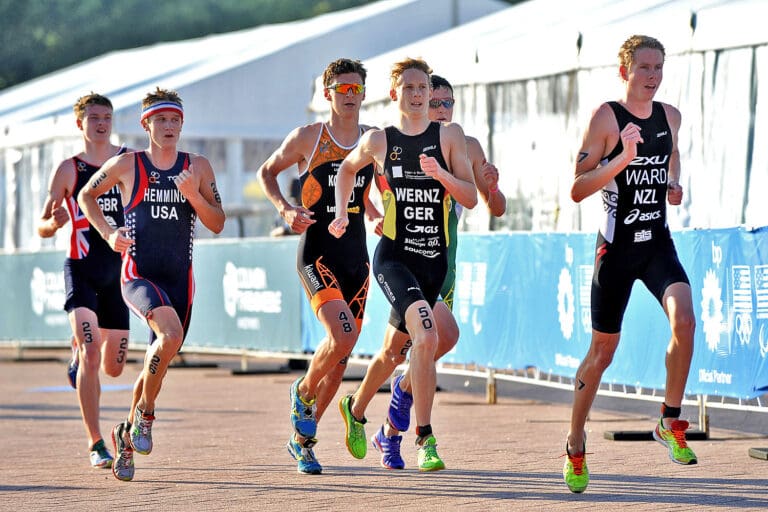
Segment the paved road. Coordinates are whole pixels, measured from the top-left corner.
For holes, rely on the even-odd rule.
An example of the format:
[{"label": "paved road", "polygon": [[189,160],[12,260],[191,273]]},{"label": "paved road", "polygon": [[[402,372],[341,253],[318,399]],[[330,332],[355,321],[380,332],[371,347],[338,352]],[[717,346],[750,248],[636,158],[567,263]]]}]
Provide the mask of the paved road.
[{"label": "paved road", "polygon": [[[137,456],[135,481],[126,483],[115,480],[109,471],[89,468],[86,443],[74,392],[66,386],[63,350],[52,354],[62,360],[12,361],[10,351],[0,349],[0,510],[228,510],[515,510],[568,511],[765,510],[768,506],[768,462],[748,457],[748,448],[768,446],[765,435],[713,428],[711,439],[692,443],[701,461],[697,466],[681,467],[670,462],[663,447],[653,442],[617,442],[604,439],[605,430],[649,430],[655,418],[640,413],[594,410],[590,420],[589,465],[593,478],[586,493],[574,496],[564,485],[561,474],[564,437],[568,428],[569,404],[545,401],[522,392],[500,396],[497,405],[487,405],[482,395],[453,391],[438,392],[433,423],[447,471],[421,475],[414,467],[413,432],[406,434],[404,445],[405,471],[388,471],[380,467],[372,449],[365,460],[355,460],[345,451],[343,425],[334,405],[320,424],[316,453],[325,470],[322,476],[299,475],[284,446],[289,434],[287,389],[298,373],[268,373],[237,377],[227,368],[172,368],[161,392],[154,431],[155,449],[150,456]],[[102,433],[107,437],[111,426],[125,416],[138,366],[131,363],[119,379],[103,378]],[[380,393],[369,408],[369,435],[383,417],[388,395]],[[358,382],[350,379],[342,384],[342,392],[351,392]]]}]

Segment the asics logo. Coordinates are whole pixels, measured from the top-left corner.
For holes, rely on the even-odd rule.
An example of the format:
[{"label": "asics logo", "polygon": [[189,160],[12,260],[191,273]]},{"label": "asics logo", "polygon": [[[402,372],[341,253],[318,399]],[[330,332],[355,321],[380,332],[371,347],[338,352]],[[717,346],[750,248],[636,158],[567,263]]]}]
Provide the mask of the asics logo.
[{"label": "asics logo", "polygon": [[632,209],[624,220],[624,224],[627,225],[631,224],[638,220],[641,222],[656,220],[661,218],[661,210],[656,210],[652,212],[641,213],[639,209]]}]

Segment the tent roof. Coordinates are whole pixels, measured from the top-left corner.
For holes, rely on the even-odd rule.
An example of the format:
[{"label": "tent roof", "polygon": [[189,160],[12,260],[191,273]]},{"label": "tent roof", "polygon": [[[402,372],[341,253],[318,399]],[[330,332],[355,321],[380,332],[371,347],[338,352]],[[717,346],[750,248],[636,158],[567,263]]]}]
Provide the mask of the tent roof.
[{"label": "tent roof", "polygon": [[247,137],[281,137],[297,124],[308,121],[306,103],[311,96],[312,79],[332,60],[342,56],[364,59],[406,41],[413,41],[506,7],[500,0],[454,0],[454,10],[446,9],[444,0],[383,0],[377,2],[296,22],[268,25],[236,32],[111,52],[0,92],[0,125],[7,133],[17,126],[30,123],[37,126],[55,124],[62,116],[68,129],[72,126],[71,109],[76,98],[91,91],[109,96],[115,108],[114,129],[116,133],[141,134],[138,120],[141,98],[157,86],[178,90],[190,114],[185,121],[185,133],[236,135]]},{"label": "tent roof", "polygon": [[[664,44],[668,54],[767,43],[768,37],[762,22],[768,13],[768,2],[760,0],[649,0],[642,2],[631,0],[584,0],[577,2],[563,2],[559,0],[530,0],[474,21],[395,49],[366,61],[369,72],[366,101],[385,100],[389,90],[389,69],[391,64],[406,57],[420,57],[426,60],[436,73],[446,77],[455,85],[512,81],[556,74],[582,67],[616,65],[618,49],[627,37],[636,33],[644,33],[658,38]],[[327,109],[327,103],[316,93],[310,108],[317,113]],[[691,31],[692,13],[695,17],[696,31]]]}]

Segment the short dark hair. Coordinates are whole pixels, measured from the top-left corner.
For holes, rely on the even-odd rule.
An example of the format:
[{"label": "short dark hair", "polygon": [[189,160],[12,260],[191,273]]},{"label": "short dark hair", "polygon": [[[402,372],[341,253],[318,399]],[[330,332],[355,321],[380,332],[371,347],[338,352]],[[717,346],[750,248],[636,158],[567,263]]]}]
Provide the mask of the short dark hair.
[{"label": "short dark hair", "polygon": [[367,73],[361,61],[344,58],[340,58],[330,63],[326,68],[323,74],[323,83],[324,87],[330,86],[333,79],[340,74],[351,73],[356,73],[360,75],[364,86],[367,74]]},{"label": "short dark hair", "polygon": [[449,81],[442,77],[433,73],[431,76],[431,86],[433,90],[443,87],[449,89],[453,95],[453,88]]}]

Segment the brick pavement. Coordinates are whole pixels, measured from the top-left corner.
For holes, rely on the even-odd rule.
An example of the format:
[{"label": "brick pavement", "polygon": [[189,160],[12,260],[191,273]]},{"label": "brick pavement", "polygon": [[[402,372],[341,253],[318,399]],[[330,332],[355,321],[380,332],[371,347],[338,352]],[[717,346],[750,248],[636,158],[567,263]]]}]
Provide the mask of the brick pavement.
[{"label": "brick pavement", "polygon": [[[615,442],[602,438],[606,430],[649,430],[654,419],[640,414],[595,410],[590,418],[589,465],[593,477],[586,494],[569,494],[561,476],[564,437],[568,429],[569,405],[527,398],[524,393],[500,397],[497,405],[487,405],[482,395],[455,392],[438,392],[433,423],[447,471],[421,475],[414,467],[413,433],[406,434],[403,444],[406,471],[383,470],[372,448],[364,461],[351,458],[344,446],[342,421],[333,403],[320,425],[316,453],[325,470],[321,476],[299,475],[284,446],[290,431],[288,419],[288,387],[297,374],[273,373],[235,377],[227,367],[171,369],[161,392],[153,435],[156,445],[150,457],[137,455],[135,480],[129,483],[116,481],[109,471],[89,468],[86,442],[74,391],[66,387],[64,351],[55,353],[62,361],[12,362],[11,351],[0,349],[0,449],[0,510],[235,510],[456,510],[635,511],[698,510],[765,510],[768,506],[768,462],[748,457],[748,448],[768,445],[765,436],[713,428],[710,440],[691,443],[701,460],[697,466],[683,467],[670,463],[662,446],[652,442]],[[102,434],[108,437],[111,426],[125,416],[138,364],[130,364],[118,379],[102,378],[102,384],[110,386],[102,395]],[[369,410],[369,435],[378,426],[386,408],[387,394],[378,394]],[[341,392],[351,392],[358,382],[351,380],[342,383]]]}]

